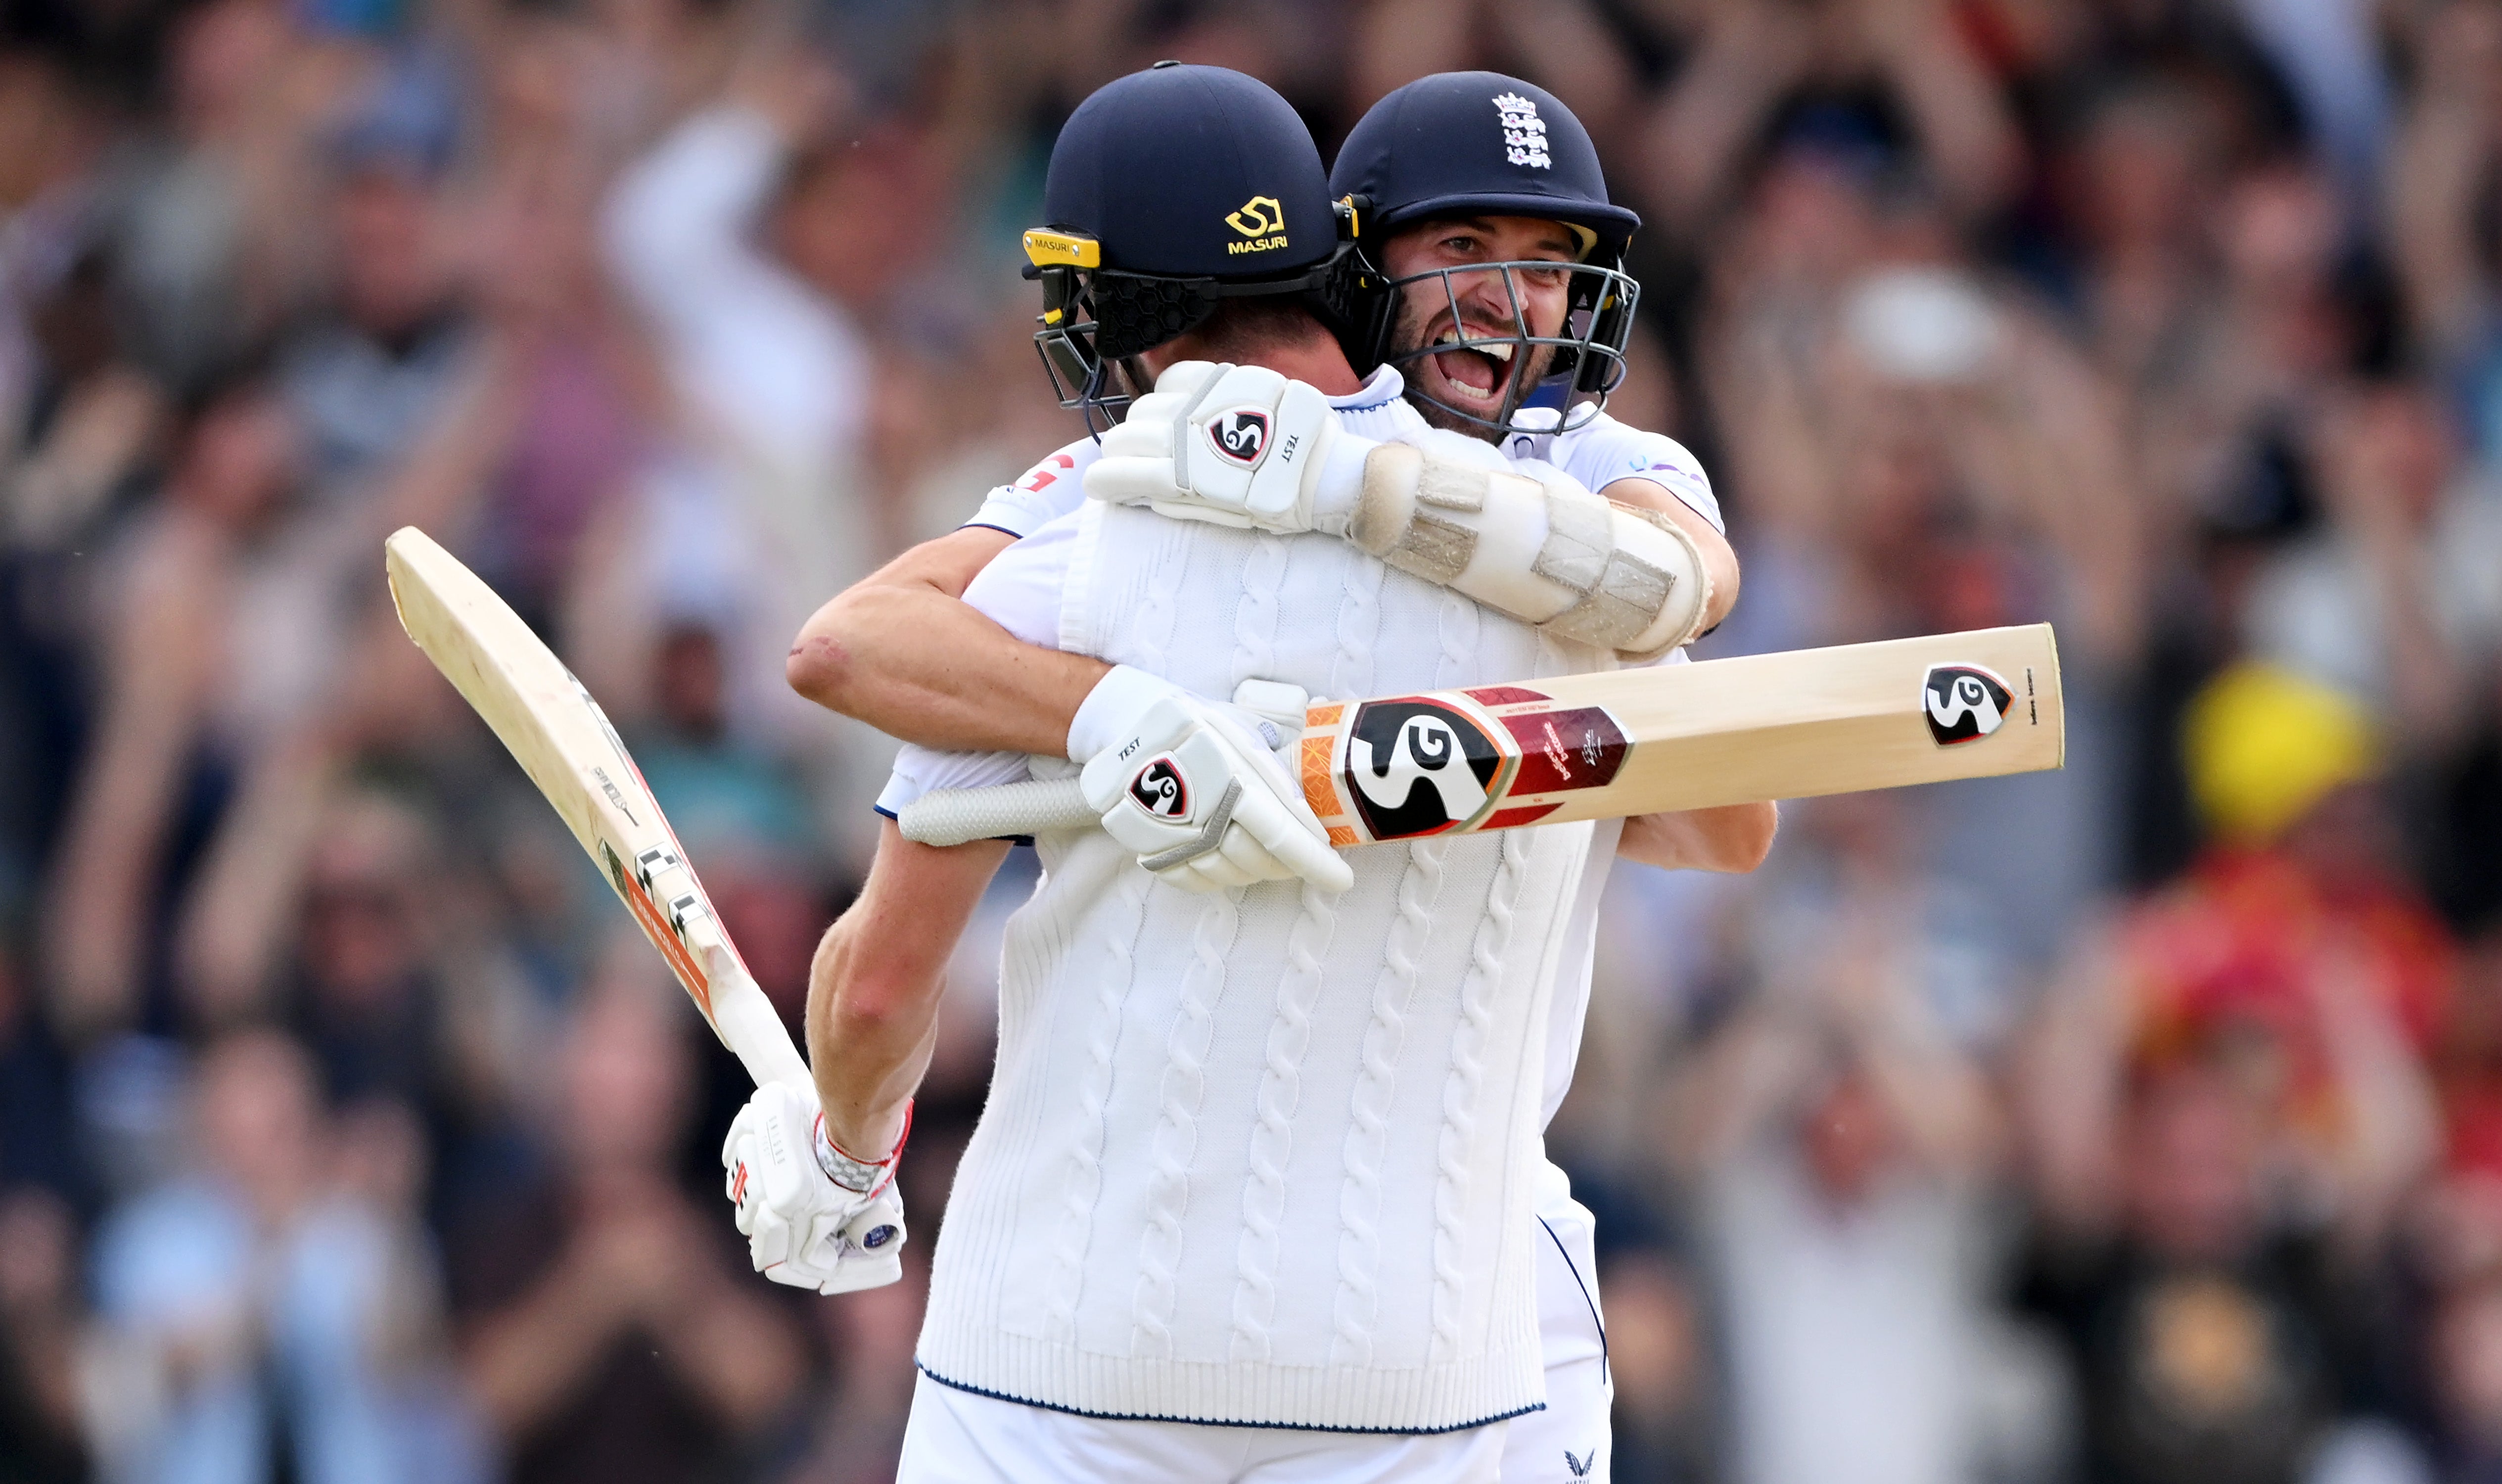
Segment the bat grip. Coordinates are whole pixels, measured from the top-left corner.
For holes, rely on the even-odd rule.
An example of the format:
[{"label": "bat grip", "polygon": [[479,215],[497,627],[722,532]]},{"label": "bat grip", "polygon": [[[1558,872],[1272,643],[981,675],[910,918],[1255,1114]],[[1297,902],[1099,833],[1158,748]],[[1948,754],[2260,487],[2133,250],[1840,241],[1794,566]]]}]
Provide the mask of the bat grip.
[{"label": "bat grip", "polygon": [[716,942],[703,955],[710,987],[708,1013],[717,1035],[739,1059],[757,1087],[779,1084],[801,1089],[813,1089],[813,1078],[767,995],[747,973],[725,942]]},{"label": "bat grip", "polygon": [[1078,778],[1027,781],[987,788],[935,791],[903,807],[897,821],[904,837],[932,846],[954,846],[977,840],[1065,831],[1098,826],[1101,815],[1087,802]]},{"label": "bat grip", "polygon": [[738,1057],[754,1082],[761,1087],[772,1082],[800,1089],[813,1089],[813,1079],[767,998],[759,990],[752,999],[743,996],[716,1002],[714,1018],[719,1036]]}]

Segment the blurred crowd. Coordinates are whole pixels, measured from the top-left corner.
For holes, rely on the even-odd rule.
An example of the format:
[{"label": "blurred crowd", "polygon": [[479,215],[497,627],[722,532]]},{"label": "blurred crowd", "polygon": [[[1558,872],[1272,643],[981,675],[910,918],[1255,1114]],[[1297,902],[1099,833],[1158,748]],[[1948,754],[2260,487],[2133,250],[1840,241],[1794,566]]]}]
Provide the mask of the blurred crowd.
[{"label": "blurred crowd", "polygon": [[[1166,55],[1247,70],[1294,99],[1325,152],[1381,92],[1431,71],[1490,66],[1544,84],[1583,118],[1643,228],[1631,264],[1646,287],[1619,417],[1681,437],[1711,471],[1747,576],[1707,657],[2048,619],[2058,624],[2072,744],[2065,772],[1789,805],[1771,862],[1746,879],[1616,868],[1577,1084],[1549,1139],[1598,1216],[1621,1481],[1747,1484],[2475,1484],[2502,1479],[2502,3],[2470,0],[8,0],[0,23],[0,1481],[877,1480],[892,1472],[923,1281],[823,1301],[756,1279],[718,1195],[717,1145],[746,1088],[530,786],[397,631],[381,584],[381,537],[412,522],[442,537],[551,638],[624,731],[762,984],[795,1017],[813,941],[863,863],[885,752],[782,687],[784,647],[810,608],[1081,430],[1047,395],[1016,253],[1057,122],[1095,85]],[[988,1072],[995,928],[1032,879],[1015,860],[964,952],[904,1180],[924,1256]]]}]

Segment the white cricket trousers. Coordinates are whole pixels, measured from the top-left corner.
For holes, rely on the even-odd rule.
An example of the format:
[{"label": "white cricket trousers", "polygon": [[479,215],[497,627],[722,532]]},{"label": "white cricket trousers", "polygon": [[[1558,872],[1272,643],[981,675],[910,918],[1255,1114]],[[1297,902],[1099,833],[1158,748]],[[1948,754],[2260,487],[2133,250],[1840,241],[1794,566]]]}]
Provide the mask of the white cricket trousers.
[{"label": "white cricket trousers", "polygon": [[1609,1411],[1612,1396],[1591,1253],[1591,1221],[1586,1209],[1567,1199],[1540,1202],[1540,1251],[1537,1278],[1548,1400],[1545,1409],[1464,1432],[1421,1435],[1343,1433],[1086,1417],[972,1393],[920,1376],[907,1424],[896,1484],[1370,1484],[1412,1479],[1446,1484],[1606,1484],[1610,1477]]},{"label": "white cricket trousers", "polygon": [[1610,1410],[1613,1399],[1596,1276],[1590,1213],[1566,1194],[1562,1172],[1549,1165],[1543,1173],[1553,1188],[1542,1188],[1538,1207],[1539,1253],[1536,1278],[1547,1405],[1508,1423],[1502,1472],[1503,1484],[1607,1484],[1611,1476]]}]

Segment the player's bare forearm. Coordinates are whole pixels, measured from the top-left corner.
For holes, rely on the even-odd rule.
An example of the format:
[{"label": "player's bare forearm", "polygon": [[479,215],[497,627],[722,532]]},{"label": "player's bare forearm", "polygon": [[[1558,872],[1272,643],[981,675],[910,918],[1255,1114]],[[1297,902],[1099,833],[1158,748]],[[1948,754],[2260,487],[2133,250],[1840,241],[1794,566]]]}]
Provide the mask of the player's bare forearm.
[{"label": "player's bare forearm", "polygon": [[804,625],[788,658],[787,677],[794,690],[819,704],[861,720],[900,740],[939,750],[1060,755],[1065,750],[1068,724],[1088,692],[1110,667],[1099,659],[1024,644],[961,598],[973,577],[1014,538],[988,527],[967,527],[915,548],[826,604]]},{"label": "player's bare forearm", "polygon": [[1702,555],[1704,569],[1711,584],[1711,593],[1701,620],[1700,630],[1706,632],[1720,624],[1734,607],[1740,591],[1741,574],[1738,558],[1726,536],[1665,486],[1647,477],[1629,477],[1610,482],[1600,493],[1612,502],[1665,514],[1695,541]]},{"label": "player's bare forearm", "polygon": [[884,824],[876,859],[861,896],[827,932],[812,962],[807,1011],[807,1048],[828,1135],[839,1147],[872,1159],[892,1148],[902,1128],[903,1108],[929,1063],[946,964],[963,930],[1008,847],[995,840],[940,849],[904,840],[891,821]]},{"label": "player's bare forearm", "polygon": [[1727,873],[1749,873],[1764,862],[1777,826],[1777,805],[1769,801],[1632,817],[1627,820],[1617,850],[1620,857],[1668,869],[1695,869]]}]

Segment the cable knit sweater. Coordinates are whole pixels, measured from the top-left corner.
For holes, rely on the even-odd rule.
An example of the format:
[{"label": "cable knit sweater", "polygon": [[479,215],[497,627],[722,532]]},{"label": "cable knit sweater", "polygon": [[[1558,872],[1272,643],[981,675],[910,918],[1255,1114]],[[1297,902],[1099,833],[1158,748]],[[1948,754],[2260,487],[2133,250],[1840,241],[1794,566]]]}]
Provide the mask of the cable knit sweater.
[{"label": "cable knit sweater", "polygon": [[[939,1244],[920,1363],[939,1382],[1088,1415],[1386,1432],[1442,1431],[1482,1424],[1541,1405],[1542,1381],[1532,1280],[1544,1035],[1566,917],[1590,851],[1590,826],[1572,825],[1351,851],[1357,884],[1338,897],[1282,883],[1207,897],[1159,885],[1099,830],[1044,839],[1045,880],[1008,927],[1002,961],[999,1054],[988,1106],[961,1166]],[[1220,698],[1244,678],[1281,679],[1340,699],[1495,682],[1609,666],[1608,656],[1551,640],[1322,536],[1268,536],[1089,504],[1064,578],[1061,647],[1140,666]]]}]

